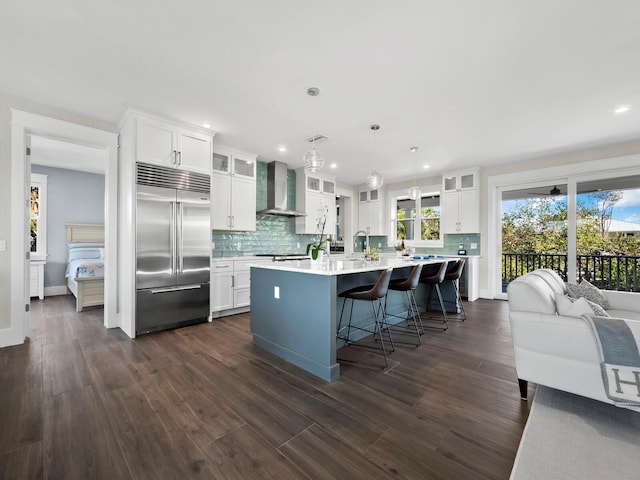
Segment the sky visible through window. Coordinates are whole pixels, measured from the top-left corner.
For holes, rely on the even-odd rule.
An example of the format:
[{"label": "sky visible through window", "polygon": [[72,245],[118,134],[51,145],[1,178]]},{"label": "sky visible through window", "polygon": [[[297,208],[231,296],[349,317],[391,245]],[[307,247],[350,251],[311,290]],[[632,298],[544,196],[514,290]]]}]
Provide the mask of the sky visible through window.
[{"label": "sky visible through window", "polygon": [[[622,197],[614,206],[612,212],[612,219],[622,221],[640,224],[640,189],[629,189],[625,190],[618,190],[622,192]],[[588,193],[578,194],[578,201],[582,203],[585,207],[589,208],[597,206],[598,199],[595,195]],[[502,202],[502,209],[503,213],[510,213],[514,211],[518,202],[522,202],[524,200],[506,200]],[[559,204],[567,202],[566,195],[551,197]]]}]

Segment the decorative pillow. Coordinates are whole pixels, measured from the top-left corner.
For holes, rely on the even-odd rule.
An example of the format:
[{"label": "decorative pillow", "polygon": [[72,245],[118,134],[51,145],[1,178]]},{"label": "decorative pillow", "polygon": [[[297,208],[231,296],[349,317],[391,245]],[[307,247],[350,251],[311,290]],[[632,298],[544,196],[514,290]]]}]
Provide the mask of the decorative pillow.
[{"label": "decorative pillow", "polygon": [[607,312],[602,306],[597,303],[589,301],[590,300],[585,299],[585,300],[595,315],[603,317],[610,317],[610,316]]},{"label": "decorative pillow", "polygon": [[608,301],[602,292],[596,287],[586,280],[582,280],[579,285],[570,283],[566,283],[567,291],[571,297],[576,298],[584,297],[585,299],[598,304],[604,309],[609,307]]},{"label": "decorative pillow", "polygon": [[575,298],[560,294],[559,292],[555,294],[556,307],[557,313],[562,316],[579,317],[586,314],[590,315],[593,314],[600,316],[609,317],[608,313],[599,305],[590,301],[583,297],[579,298]]},{"label": "decorative pillow", "polygon": [[74,248],[69,250],[69,261],[80,259],[100,259],[101,257],[100,248]]}]

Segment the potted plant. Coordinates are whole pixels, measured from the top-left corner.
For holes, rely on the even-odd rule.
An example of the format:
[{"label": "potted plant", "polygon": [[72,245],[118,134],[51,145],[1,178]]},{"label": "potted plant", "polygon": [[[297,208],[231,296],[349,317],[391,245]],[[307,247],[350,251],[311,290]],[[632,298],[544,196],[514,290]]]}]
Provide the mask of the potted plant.
[{"label": "potted plant", "polygon": [[316,261],[323,256],[320,253],[326,251],[328,238],[323,236],[328,214],[328,205],[324,205],[318,210],[319,215],[317,219],[317,227],[320,232],[318,240],[314,240],[306,245],[306,254],[311,256],[312,261]]}]

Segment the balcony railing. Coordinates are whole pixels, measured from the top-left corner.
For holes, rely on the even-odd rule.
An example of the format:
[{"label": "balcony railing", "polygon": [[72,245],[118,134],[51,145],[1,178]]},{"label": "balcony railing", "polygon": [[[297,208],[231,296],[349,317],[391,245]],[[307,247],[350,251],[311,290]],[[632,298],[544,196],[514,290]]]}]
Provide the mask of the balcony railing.
[{"label": "balcony railing", "polygon": [[[640,292],[639,278],[640,272],[640,256],[622,255],[577,255],[577,283],[585,279],[599,288],[606,290],[613,290],[635,292]],[[566,282],[568,278],[567,259],[567,254],[519,253],[502,253],[502,288],[504,293],[509,282],[522,275],[539,268],[549,268],[555,270]]]}]

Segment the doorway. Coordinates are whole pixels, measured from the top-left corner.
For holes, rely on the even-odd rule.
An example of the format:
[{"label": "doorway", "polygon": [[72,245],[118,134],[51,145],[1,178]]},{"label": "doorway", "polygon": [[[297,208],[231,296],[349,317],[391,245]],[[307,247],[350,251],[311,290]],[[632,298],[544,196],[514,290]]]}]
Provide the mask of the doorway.
[{"label": "doorway", "polygon": [[[11,154],[12,176],[12,205],[28,205],[31,176],[30,153],[30,140],[32,136],[42,137],[95,148],[101,151],[105,173],[105,266],[104,323],[107,328],[118,327],[120,323],[117,313],[116,280],[117,258],[117,134],[60,120],[16,110],[11,110],[12,130]],[[30,230],[28,210],[24,208],[12,208],[11,220],[12,264],[10,338],[3,339],[3,344],[22,344],[29,328],[29,270]]]},{"label": "doorway", "polygon": [[[30,289],[32,303],[36,295],[41,299],[56,295],[65,295],[70,291],[67,287],[68,239],[70,224],[95,225],[104,225],[105,199],[105,164],[103,151],[95,148],[34,135],[30,137],[31,151],[31,242],[31,264]],[[38,195],[38,184],[34,183],[34,179],[44,183],[43,193],[39,207],[34,209],[34,195]],[[87,254],[93,268],[100,268],[99,259],[94,259],[95,255]],[[41,275],[34,274],[41,271]]]}]

